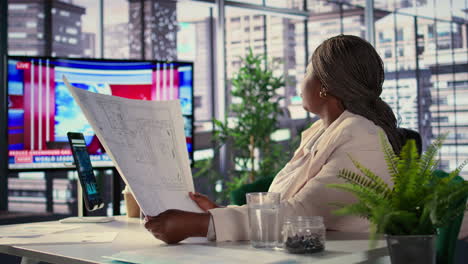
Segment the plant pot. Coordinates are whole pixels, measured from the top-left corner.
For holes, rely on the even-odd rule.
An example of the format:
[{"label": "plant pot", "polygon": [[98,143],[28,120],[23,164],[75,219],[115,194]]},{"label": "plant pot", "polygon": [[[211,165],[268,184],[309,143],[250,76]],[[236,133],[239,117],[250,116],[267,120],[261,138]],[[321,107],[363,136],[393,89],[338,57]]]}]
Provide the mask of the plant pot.
[{"label": "plant pot", "polygon": [[436,264],[436,235],[415,235],[401,236],[385,235],[387,242],[387,246],[389,251],[391,262],[393,264],[409,263],[416,264]]}]

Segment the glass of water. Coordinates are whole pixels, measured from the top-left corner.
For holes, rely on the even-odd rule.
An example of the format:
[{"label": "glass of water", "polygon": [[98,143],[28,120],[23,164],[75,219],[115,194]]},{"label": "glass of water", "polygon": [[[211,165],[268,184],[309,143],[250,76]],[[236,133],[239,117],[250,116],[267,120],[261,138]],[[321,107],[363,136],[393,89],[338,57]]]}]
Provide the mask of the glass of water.
[{"label": "glass of water", "polygon": [[257,193],[247,193],[246,197],[248,208],[250,227],[250,238],[252,246],[258,248],[274,248],[279,245],[280,223],[280,193],[266,192],[259,192]]}]

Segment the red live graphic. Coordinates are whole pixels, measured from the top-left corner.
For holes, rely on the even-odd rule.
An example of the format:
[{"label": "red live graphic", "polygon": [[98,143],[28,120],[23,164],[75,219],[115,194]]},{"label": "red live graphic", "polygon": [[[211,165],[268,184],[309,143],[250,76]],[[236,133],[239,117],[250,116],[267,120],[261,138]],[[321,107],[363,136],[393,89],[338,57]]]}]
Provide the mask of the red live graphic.
[{"label": "red live graphic", "polygon": [[16,69],[21,70],[29,70],[31,65],[31,63],[29,62],[18,62],[16,65]]}]

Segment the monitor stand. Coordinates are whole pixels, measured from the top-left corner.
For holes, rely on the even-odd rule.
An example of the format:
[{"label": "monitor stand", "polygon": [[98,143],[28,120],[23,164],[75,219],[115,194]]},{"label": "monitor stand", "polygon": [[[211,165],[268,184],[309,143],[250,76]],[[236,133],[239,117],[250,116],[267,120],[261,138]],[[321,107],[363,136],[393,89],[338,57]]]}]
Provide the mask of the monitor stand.
[{"label": "monitor stand", "polygon": [[83,191],[81,185],[77,179],[77,186],[78,212],[78,216],[76,217],[70,217],[59,220],[60,223],[103,223],[110,222],[114,220],[113,216],[108,217],[106,216],[84,216],[83,213],[85,209],[84,204],[83,195]]},{"label": "monitor stand", "polygon": [[77,193],[78,211],[78,217],[84,217],[84,215],[83,213],[85,209],[84,207],[84,203],[83,192],[82,187],[78,179],[77,181]]}]

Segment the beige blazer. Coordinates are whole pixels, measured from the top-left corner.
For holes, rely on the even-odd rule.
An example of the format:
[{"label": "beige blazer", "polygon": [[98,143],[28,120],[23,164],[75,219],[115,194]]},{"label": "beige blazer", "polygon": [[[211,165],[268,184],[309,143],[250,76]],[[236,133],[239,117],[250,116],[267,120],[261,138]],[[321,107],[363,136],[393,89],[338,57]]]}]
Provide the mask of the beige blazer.
[{"label": "beige blazer", "polygon": [[[345,168],[357,171],[348,156],[349,154],[376,173],[389,183],[390,179],[379,139],[379,133],[382,129],[369,120],[361,116],[346,111],[322,133],[320,133],[324,128],[322,121],[317,121],[308,129],[302,133],[301,144],[290,161],[278,174],[270,187],[270,191],[281,191],[281,216],[323,216],[327,229],[345,231],[367,231],[368,223],[366,219],[350,216],[335,216],[331,212],[338,208],[328,203],[353,203],[357,200],[350,193],[324,186],[330,183],[340,183],[345,182],[336,176],[339,170]],[[211,209],[217,241],[249,240],[249,224],[247,206],[243,206],[230,206],[223,208]],[[311,140],[315,140],[315,144],[311,151],[305,146],[310,145]],[[294,162],[300,159],[301,166],[293,168]]]}]

